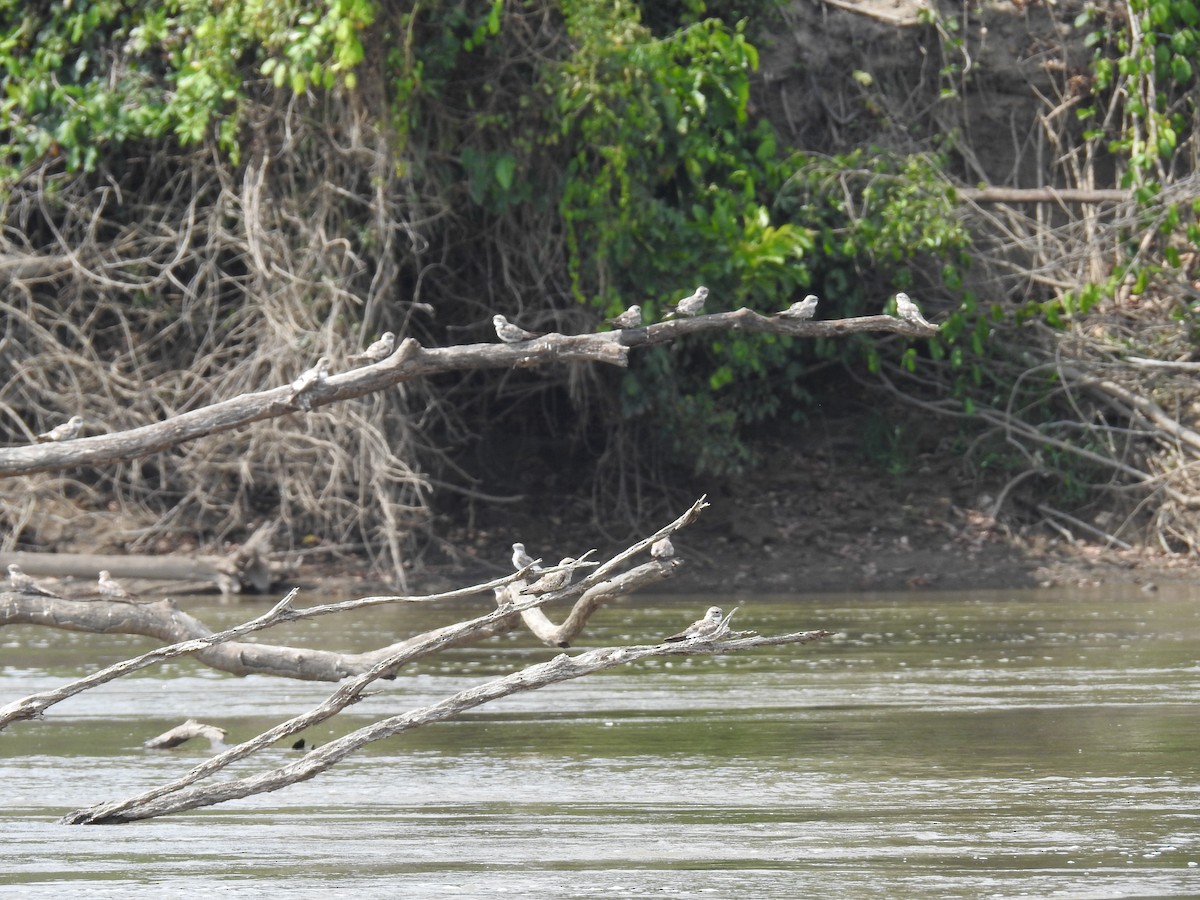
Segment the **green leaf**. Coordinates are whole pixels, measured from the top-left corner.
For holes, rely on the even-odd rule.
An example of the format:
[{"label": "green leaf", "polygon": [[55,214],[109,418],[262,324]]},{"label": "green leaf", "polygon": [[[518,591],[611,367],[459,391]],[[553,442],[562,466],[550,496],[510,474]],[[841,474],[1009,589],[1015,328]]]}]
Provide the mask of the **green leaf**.
[{"label": "green leaf", "polygon": [[494,172],[497,183],[506,191],[510,190],[512,186],[516,164],[516,159],[510,154],[505,153],[499,156],[496,160],[494,166]]}]

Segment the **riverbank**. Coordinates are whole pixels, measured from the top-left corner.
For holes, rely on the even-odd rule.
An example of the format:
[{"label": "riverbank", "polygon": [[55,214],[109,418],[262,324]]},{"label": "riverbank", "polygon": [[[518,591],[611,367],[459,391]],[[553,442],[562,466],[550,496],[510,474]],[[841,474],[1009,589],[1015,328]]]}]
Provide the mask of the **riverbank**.
[{"label": "riverbank", "polygon": [[[764,594],[1085,586],[1116,582],[1141,584],[1149,592],[1159,583],[1197,578],[1197,560],[1146,548],[1122,549],[1094,539],[1080,528],[1057,531],[1022,514],[1032,495],[1015,490],[1007,494],[997,522],[990,514],[1007,481],[976,470],[937,421],[888,418],[882,443],[876,418],[859,410],[837,418],[824,417],[773,435],[758,444],[762,465],[737,479],[673,487],[677,501],[647,531],[679,514],[698,497],[707,494],[710,505],[696,524],[678,534],[673,542],[688,565],[660,590],[681,593]],[[551,561],[595,547],[601,555],[618,551],[629,542],[600,535],[587,506],[562,496],[531,495],[519,503],[478,512],[473,522],[447,521],[442,534],[449,553],[429,552],[413,573],[411,587],[424,592],[454,587],[507,572],[511,541],[520,540],[537,556]]]}]

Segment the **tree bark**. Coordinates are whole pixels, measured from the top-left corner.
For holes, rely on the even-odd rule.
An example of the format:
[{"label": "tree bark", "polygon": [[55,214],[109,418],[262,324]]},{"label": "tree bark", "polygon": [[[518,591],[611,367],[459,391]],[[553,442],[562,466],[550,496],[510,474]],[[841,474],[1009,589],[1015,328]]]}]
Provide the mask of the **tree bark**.
[{"label": "tree bark", "polygon": [[237,397],[132,430],[53,443],[0,448],[0,478],[100,465],[144,457],[207,435],[229,431],[264,419],[303,413],[299,399],[310,409],[370,394],[402,382],[444,373],[493,368],[525,368],[574,361],[587,361],[627,367],[629,349],[672,341],[688,333],[728,329],[811,337],[832,337],[861,332],[886,331],[917,337],[933,336],[937,328],[926,328],[901,319],[883,315],[828,321],[793,321],[764,316],[744,308],[735,311],[668,321],[631,329],[579,335],[549,334],[521,344],[489,343],[425,349],[414,339],[406,338],[391,356],[381,362],[332,375],[298,398],[289,384]]},{"label": "tree bark", "polygon": [[[673,561],[654,561],[620,573],[616,570],[662,537],[692,523],[708,505],[702,497],[675,521],[611,558],[574,586],[535,597],[509,591],[501,608],[475,619],[426,632],[373,651],[351,654],[239,641],[233,639],[281,623],[395,603],[431,603],[478,596],[519,583],[519,573],[442,594],[417,597],[378,596],[300,609],[290,606],[297,592],[293,591],[264,616],[216,634],[197,619],[178,609],[170,600],[147,603],[100,600],[69,600],[0,591],[0,624],[37,624],[77,631],[145,635],[172,642],[170,646],[154,650],[58,688],[21,699],[0,708],[0,731],[13,721],[39,717],[54,703],[152,664],[190,653],[209,666],[238,675],[265,674],[315,681],[336,681],[354,676],[377,678],[381,660],[394,660],[381,674],[392,677],[400,666],[449,647],[465,645],[514,629],[531,611],[541,615],[525,620],[535,635],[556,647],[577,635],[597,608],[610,598],[630,593],[674,573]],[[579,596],[563,627],[555,626],[540,609],[542,605]]]},{"label": "tree bark", "polygon": [[1101,189],[1039,188],[1029,189],[990,187],[981,189],[960,187],[955,190],[960,198],[978,203],[1002,203],[1006,204],[1023,203],[1082,203],[1089,204],[1125,202],[1132,199],[1130,191],[1119,189]]},{"label": "tree bark", "polygon": [[432,723],[451,719],[466,711],[505,696],[536,689],[655,656],[725,654],[768,646],[808,643],[830,635],[830,631],[816,630],[771,637],[744,637],[708,643],[693,641],[676,644],[597,648],[572,657],[565,654],[459,692],[439,702],[373,723],[313,750],[298,761],[261,774],[214,784],[156,791],[127,800],[98,805],[70,813],[61,820],[63,824],[115,824],[161,816],[280,789],[318,775],[367,744]]},{"label": "tree bark", "polygon": [[265,525],[256,530],[247,541],[232,554],[226,557],[209,555],[189,556],[171,555],[165,556],[8,552],[0,552],[0,570],[11,563],[17,563],[26,574],[59,577],[71,576],[89,579],[82,587],[74,586],[62,593],[94,595],[96,591],[95,579],[99,571],[106,570],[118,577],[163,581],[203,582],[216,584],[224,594],[239,593],[246,585],[263,594],[281,577],[293,571],[291,565],[265,559],[274,525]]}]

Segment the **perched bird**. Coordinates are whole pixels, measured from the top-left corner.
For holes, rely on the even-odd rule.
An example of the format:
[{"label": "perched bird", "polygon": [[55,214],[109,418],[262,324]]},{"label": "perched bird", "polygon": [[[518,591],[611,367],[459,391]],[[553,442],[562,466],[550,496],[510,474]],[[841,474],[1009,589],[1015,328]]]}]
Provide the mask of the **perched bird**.
[{"label": "perched bird", "polygon": [[[538,594],[548,593],[564,589],[569,585],[573,576],[573,568],[565,568],[545,575],[525,589],[527,593]],[[567,557],[560,560],[559,566],[567,566],[575,562],[574,558]]]},{"label": "perched bird", "polygon": [[623,312],[616,316],[604,320],[608,323],[620,329],[632,328],[640,326],[643,320],[640,305],[633,305]]},{"label": "perched bird", "polygon": [[803,300],[794,303],[787,309],[773,314],[773,318],[781,318],[801,320],[812,319],[814,315],[819,301],[817,295],[809,294]]},{"label": "perched bird", "polygon": [[366,362],[375,363],[383,360],[393,352],[395,339],[394,332],[384,332],[380,338],[368,346],[363,352],[349,356],[347,361],[354,362]]},{"label": "perched bird", "polygon": [[691,317],[696,315],[702,310],[709,292],[705,286],[699,286],[694,293],[678,301],[675,305],[667,314],[663,316],[663,320],[669,319],[675,316]]},{"label": "perched bird", "polygon": [[15,592],[51,597],[59,596],[42,587],[32,578],[24,573],[16,563],[7,566],[10,583]]},{"label": "perched bird", "polygon": [[299,394],[309,390],[313,387],[327,378],[330,361],[327,357],[320,357],[314,366],[300,374],[293,382],[291,386],[294,394]]},{"label": "perched bird", "polygon": [[896,308],[900,319],[925,327],[934,328],[932,324],[925,319],[916,303],[904,292],[898,292],[895,297]]},{"label": "perched bird", "polygon": [[508,322],[503,315],[498,314],[493,317],[493,323],[498,337],[505,343],[517,343],[533,339],[542,336],[542,334],[530,332],[514,324]]},{"label": "perched bird", "polygon": [[656,559],[668,559],[675,556],[675,549],[671,541],[669,536],[665,536],[656,542],[651,546],[651,556]]},{"label": "perched bird", "polygon": [[108,570],[100,570],[98,579],[99,593],[103,598],[111,600],[132,600],[136,597],[113,578]]},{"label": "perched bird", "polygon": [[720,629],[723,617],[723,613],[720,607],[714,606],[709,608],[705,616],[695,622],[682,632],[665,638],[663,642],[679,642],[697,639],[709,639],[715,636]]},{"label": "perched bird", "polygon": [[513,552],[512,559],[513,566],[518,571],[532,565],[532,571],[538,572],[543,570],[526,551],[523,543],[517,542],[512,545]]},{"label": "perched bird", "polygon": [[326,357],[320,357],[315,366],[305,371],[292,382],[292,400],[298,399],[302,409],[309,409],[309,400],[305,394],[327,378],[330,360]]},{"label": "perched bird", "polygon": [[81,428],[83,421],[81,416],[76,415],[71,417],[68,421],[57,426],[43,433],[36,435],[36,440],[40,442],[58,442],[72,439],[76,437]]}]

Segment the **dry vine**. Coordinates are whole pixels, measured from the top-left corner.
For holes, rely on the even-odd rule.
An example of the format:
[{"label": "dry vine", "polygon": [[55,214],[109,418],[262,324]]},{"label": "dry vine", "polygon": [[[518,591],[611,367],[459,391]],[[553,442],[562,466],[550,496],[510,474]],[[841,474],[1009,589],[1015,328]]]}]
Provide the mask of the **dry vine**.
[{"label": "dry vine", "polygon": [[[831,57],[845,44],[821,38],[848,27],[844,20],[793,6],[788,13],[806,66],[861,73],[854,79],[807,78],[802,90],[783,94],[800,145],[831,154],[847,153],[869,140],[898,153],[932,151],[944,157],[944,191],[958,200],[957,214],[972,236],[971,264],[965,278],[981,309],[999,311],[978,364],[977,383],[945,359],[921,357],[913,372],[884,360],[878,384],[900,403],[962,423],[970,441],[967,463],[1006,478],[990,510],[1004,525],[1042,524],[1060,536],[1094,539],[1113,547],[1145,545],[1173,552],[1200,552],[1200,525],[1195,516],[1200,480],[1195,436],[1200,432],[1200,398],[1193,371],[1177,366],[1195,361],[1198,257],[1171,219],[1200,193],[1200,128],[1182,95],[1174,101],[1189,123],[1168,156],[1150,154],[1161,189],[1150,202],[1123,185],[1123,159],[1111,146],[1114,137],[1145,133],[1146,121],[1129,98],[1146,100],[1147,74],[1118,72],[1114,86],[1100,92],[1091,74],[1092,48],[1083,42],[1088,29],[1067,27],[1061,8],[1021,4],[1023,17],[996,6],[928,8],[927,27],[902,33],[870,24],[843,58]],[[1118,270],[1141,266],[1158,274],[1144,287],[1128,276],[1105,301],[1084,314],[1077,299],[1087,285],[1103,285]],[[918,297],[947,296],[925,265],[911,265]],[[1061,327],[1050,328],[1045,310],[1071,294]],[[849,215],[861,188],[846,184]],[[911,54],[912,42],[921,41],[923,53]]]}]

